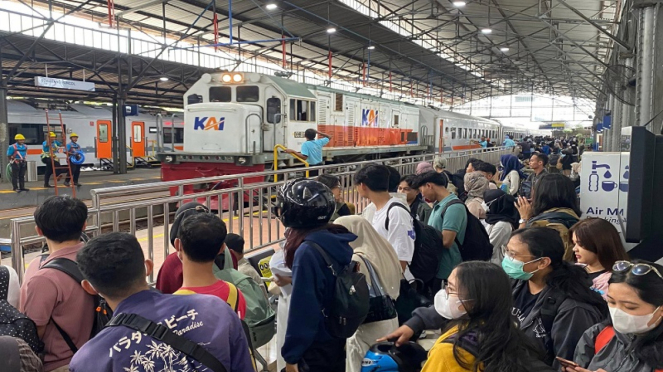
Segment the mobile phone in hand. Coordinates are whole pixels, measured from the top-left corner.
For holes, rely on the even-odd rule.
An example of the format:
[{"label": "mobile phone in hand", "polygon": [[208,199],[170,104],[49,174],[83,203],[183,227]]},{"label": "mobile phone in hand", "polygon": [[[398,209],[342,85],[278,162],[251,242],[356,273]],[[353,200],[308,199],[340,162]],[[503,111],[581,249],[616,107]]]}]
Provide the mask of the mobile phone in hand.
[{"label": "mobile phone in hand", "polygon": [[556,357],[556,358],[560,363],[563,367],[569,367],[573,368],[578,367],[580,366],[578,364],[574,362],[560,357]]}]

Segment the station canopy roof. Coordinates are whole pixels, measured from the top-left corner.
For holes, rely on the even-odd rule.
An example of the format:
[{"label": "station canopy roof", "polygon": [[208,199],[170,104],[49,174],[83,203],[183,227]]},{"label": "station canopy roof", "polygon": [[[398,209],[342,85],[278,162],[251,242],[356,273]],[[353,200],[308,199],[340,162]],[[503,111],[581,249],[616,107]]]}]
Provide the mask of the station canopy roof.
[{"label": "station canopy roof", "polygon": [[[620,0],[413,0],[286,0],[235,0],[213,2],[193,0],[114,0],[115,25],[152,35],[155,40],[180,39],[209,51],[213,43],[225,44],[230,41],[230,14],[232,10],[232,41],[242,43],[217,47],[248,63],[258,60],[281,66],[284,56],[282,43],[272,39],[289,38],[285,45],[285,70],[294,73],[305,69],[318,73],[322,82],[328,79],[329,57],[331,53],[332,80],[373,87],[377,91],[397,90],[402,97],[417,96],[436,104],[456,105],[486,97],[527,92],[596,99],[605,88],[617,90],[633,73],[617,55],[629,57],[634,39],[628,12],[622,17],[625,2]],[[32,79],[50,58],[49,70],[66,78],[80,79],[87,67],[87,78],[101,86],[100,92],[111,93],[117,86],[119,61],[124,79],[140,77],[131,87],[129,101],[143,100],[156,104],[181,105],[183,92],[203,73],[213,69],[168,61],[152,62],[143,56],[117,56],[115,52],[69,46],[54,41],[40,40],[33,53],[24,57],[15,49],[29,51],[35,38],[16,33],[0,33],[4,73],[20,64],[9,88],[28,96],[34,92],[23,82]],[[32,4],[40,9],[53,8],[101,23],[108,23],[108,0],[33,0]],[[81,58],[96,59],[94,64],[57,62],[55,57],[73,53]],[[158,80],[168,75],[169,81]]]}]

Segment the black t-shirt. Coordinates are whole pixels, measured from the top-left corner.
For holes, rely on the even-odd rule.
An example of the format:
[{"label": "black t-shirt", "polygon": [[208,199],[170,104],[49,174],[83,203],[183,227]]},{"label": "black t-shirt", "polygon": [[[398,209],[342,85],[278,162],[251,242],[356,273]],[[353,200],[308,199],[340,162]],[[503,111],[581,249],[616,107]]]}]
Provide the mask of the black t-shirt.
[{"label": "black t-shirt", "polygon": [[589,276],[592,281],[598,277],[608,271],[606,270],[603,270],[592,273],[588,273]]},{"label": "black t-shirt", "polygon": [[523,323],[522,322],[529,314],[533,308],[537,300],[540,293],[535,295],[531,294],[530,290],[528,285],[525,285],[520,288],[514,299],[514,306],[512,314],[518,318],[519,322]]}]

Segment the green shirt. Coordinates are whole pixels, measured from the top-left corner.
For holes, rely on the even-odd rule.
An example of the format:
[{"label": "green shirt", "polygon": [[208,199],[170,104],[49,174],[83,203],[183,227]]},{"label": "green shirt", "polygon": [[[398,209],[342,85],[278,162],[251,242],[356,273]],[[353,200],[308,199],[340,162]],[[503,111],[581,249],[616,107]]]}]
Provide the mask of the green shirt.
[{"label": "green shirt", "polygon": [[[467,216],[464,204],[456,204],[449,207],[443,216],[442,213],[445,207],[451,200],[458,199],[456,195],[452,194],[442,200],[436,203],[433,207],[432,213],[428,221],[428,225],[433,227],[439,231],[446,230],[456,232],[458,241],[462,244],[464,241],[467,224]],[[450,249],[442,248],[439,263],[437,277],[439,279],[447,279],[453,269],[462,261],[459,248],[454,240]]]}]

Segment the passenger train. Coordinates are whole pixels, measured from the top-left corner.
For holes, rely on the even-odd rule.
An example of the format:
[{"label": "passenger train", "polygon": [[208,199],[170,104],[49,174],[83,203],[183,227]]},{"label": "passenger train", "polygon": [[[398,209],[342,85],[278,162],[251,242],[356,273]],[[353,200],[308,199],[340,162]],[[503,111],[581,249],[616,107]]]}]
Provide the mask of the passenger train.
[{"label": "passenger train", "polygon": [[[530,134],[527,130],[504,126],[496,121],[376,97],[337,90],[322,86],[310,85],[279,77],[255,73],[220,72],[203,75],[184,95],[184,125],[183,152],[158,154],[162,164],[162,180],[170,180],[194,178],[261,171],[271,168],[274,161],[274,150],[277,145],[298,150],[305,141],[304,132],[311,127],[332,136],[330,143],[322,149],[326,162],[344,162],[385,158],[425,152],[443,152],[479,148],[479,140],[484,136],[500,146],[507,132],[512,138],[518,139]],[[277,162],[292,166],[299,162],[291,156],[277,153]]]},{"label": "passenger train", "polygon": [[[112,138],[116,135],[113,131],[112,120],[112,110],[106,106],[94,106],[82,104],[69,104],[66,110],[61,111],[65,131],[63,135],[58,116],[58,110],[49,110],[50,131],[55,132],[59,142],[69,142],[70,134],[75,133],[79,135],[78,143],[85,155],[85,161],[84,166],[91,166],[103,169],[112,166]],[[127,116],[125,121],[127,136],[127,157],[130,164],[139,159],[146,160],[157,153],[160,145],[171,151],[182,150],[183,121],[181,117],[174,116],[164,117],[162,125],[158,125],[157,116],[146,113],[140,113],[135,116]],[[46,120],[46,110],[36,108],[29,104],[18,100],[8,100],[8,111],[10,142],[17,133],[25,135],[28,148],[28,161],[36,161],[39,168],[45,166],[41,163],[42,143],[46,138],[49,131]],[[158,141],[159,126],[162,127],[162,141]],[[57,154],[62,162],[65,154]]]}]

